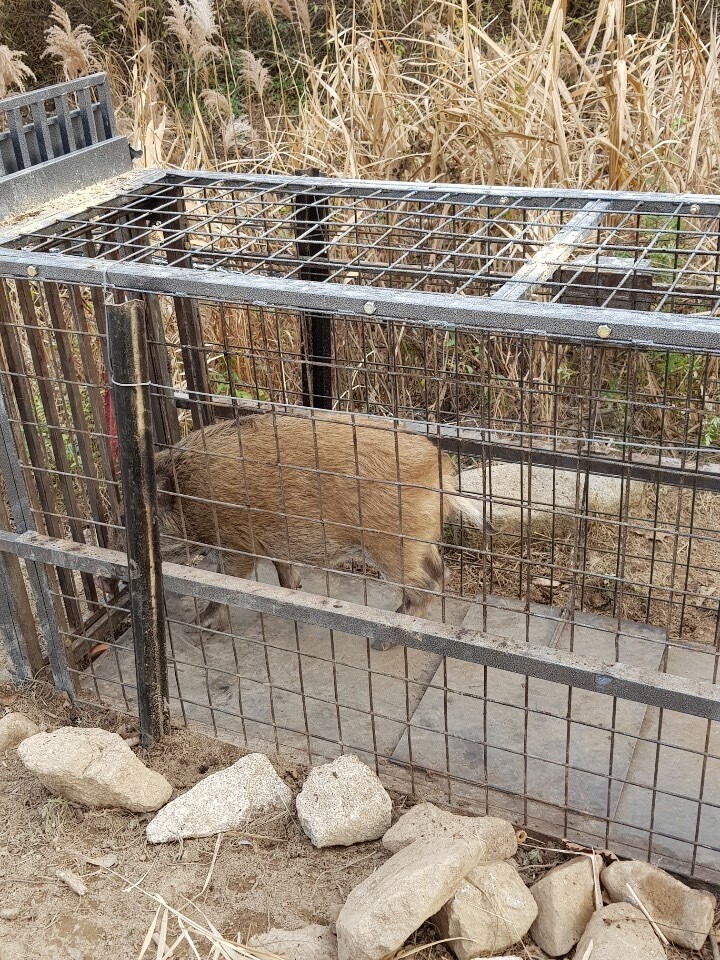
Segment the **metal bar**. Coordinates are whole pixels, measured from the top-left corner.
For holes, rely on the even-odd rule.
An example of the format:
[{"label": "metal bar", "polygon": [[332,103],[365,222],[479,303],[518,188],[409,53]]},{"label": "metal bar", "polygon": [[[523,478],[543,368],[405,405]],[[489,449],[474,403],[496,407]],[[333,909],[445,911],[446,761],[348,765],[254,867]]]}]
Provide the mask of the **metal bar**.
[{"label": "metal bar", "polygon": [[66,94],[56,94],[54,98],[57,120],[59,125],[62,148],[65,153],[70,153],[76,151],[76,143],[74,129]]},{"label": "metal bar", "polygon": [[127,140],[123,137],[117,137],[34,166],[27,165],[27,169],[21,169],[0,179],[0,220],[40,208],[44,204],[70,193],[118,176],[132,169],[132,161]]},{"label": "metal bar", "polygon": [[22,170],[31,166],[31,161],[25,131],[25,127],[19,109],[9,109],[7,113],[8,129],[15,153],[16,161],[18,168]]},{"label": "metal bar", "polygon": [[[707,719],[720,720],[720,685],[659,672],[652,673],[621,663],[612,663],[577,655],[559,648],[528,645],[525,641],[496,636],[480,631],[368,607],[360,604],[292,590],[173,563],[162,564],[164,588],[172,593],[216,602],[339,631],[363,638],[384,639],[435,654],[538,678]],[[120,579],[128,577],[128,560],[122,553],[48,538],[33,532],[21,535],[0,530],[0,551],[9,551],[21,557],[47,563],[64,564],[74,569]]]},{"label": "metal bar", "polygon": [[25,106],[29,106],[40,99],[47,100],[58,96],[65,95],[102,84],[106,79],[106,75],[103,71],[87,76],[67,81],[37,90],[15,94],[0,101],[0,112],[3,112]]},{"label": "metal bar", "polygon": [[[121,513],[110,440],[107,434],[107,426],[105,418],[105,405],[106,375],[102,373],[94,353],[85,311],[85,306],[81,288],[72,285],[68,290],[74,326],[79,332],[78,347],[83,367],[95,437],[105,480],[105,494],[109,503],[111,516],[117,520]],[[101,292],[93,288],[91,292],[92,308],[95,312],[97,328],[94,332],[100,343],[102,354],[106,341],[104,326],[104,306]]]},{"label": "metal bar", "polygon": [[556,210],[579,210],[589,201],[607,201],[610,211],[623,212],[629,206],[639,204],[638,213],[673,213],[703,217],[717,217],[720,212],[720,202],[717,196],[702,194],[680,194],[622,191],[533,188],[396,181],[358,180],[325,177],[315,178],[284,175],[213,173],[206,171],[167,172],[167,182],[210,189],[214,185],[237,191],[242,189],[267,190],[289,195],[306,190],[321,192],[328,196],[421,202],[442,201],[449,204],[470,204],[495,207],[510,206],[520,201],[527,208],[552,208]]},{"label": "metal bar", "polygon": [[166,731],[169,706],[165,636],[164,600],[157,519],[157,500],[150,405],[149,372],[145,335],[143,301],[107,305],[107,325],[113,399],[117,424],[126,526],[128,561],[126,576],[130,590],[141,736],[146,749]]},{"label": "metal bar", "polygon": [[552,277],[558,267],[571,258],[576,249],[597,227],[603,217],[609,210],[609,203],[602,201],[594,201],[586,204],[578,214],[562,227],[550,242],[546,244],[519,269],[516,274],[491,296],[492,300],[513,301],[526,299],[540,284]]},{"label": "metal bar", "polygon": [[81,87],[77,92],[78,103],[81,113],[81,122],[84,135],[84,146],[87,147],[97,144],[99,140],[97,130],[94,111],[87,87]]},{"label": "metal bar", "polygon": [[54,157],[52,142],[44,100],[35,102],[30,106],[37,146],[38,154],[41,162],[46,162]]},{"label": "metal bar", "polygon": [[[330,274],[327,258],[327,241],[324,223],[330,209],[316,193],[299,193],[295,200],[295,224],[297,255],[303,262],[299,272],[300,280],[325,282]],[[301,337],[302,349],[307,361],[303,371],[303,380],[315,408],[332,409],[332,322],[330,316],[321,312],[315,312],[309,315],[309,323],[301,316]],[[319,170],[314,170],[309,173],[313,177],[319,177]]]},{"label": "metal bar", "polygon": [[466,329],[508,333],[526,333],[541,337],[598,340],[598,321],[611,330],[605,342],[717,351],[720,341],[717,318],[604,308],[600,315],[596,307],[530,302],[508,302],[479,297],[372,288],[218,271],[203,271],[144,263],[102,261],[89,258],[0,248],[0,276],[24,277],[32,265],[41,279],[105,287],[112,289],[206,299],[268,307],[319,310],[355,316],[372,315],[375,322],[396,319],[446,330]]},{"label": "metal bar", "polygon": [[[28,562],[27,567],[28,577],[34,596],[39,623],[46,645],[55,686],[73,698],[75,694],[73,682],[69,671],[67,652],[60,633],[45,568],[38,562]],[[15,444],[2,390],[0,390],[0,469],[4,478],[6,492],[17,535],[33,530],[33,519],[23,481],[20,465],[20,459]]]},{"label": "metal bar", "polygon": [[[194,404],[191,409],[194,427],[198,429],[213,422],[212,410],[203,402],[210,392],[201,321],[197,302],[192,298],[177,294],[173,298],[183,362],[188,388]],[[170,269],[175,269],[170,265],[179,260],[191,263],[185,230],[184,202],[181,193],[177,192],[163,224],[164,245]]]},{"label": "metal bar", "polygon": [[163,446],[171,446],[179,442],[181,438],[180,426],[175,402],[166,341],[159,299],[154,296],[145,296],[145,314],[148,336],[148,348],[151,377],[154,387],[151,397],[153,421],[157,442]]},{"label": "metal bar", "polygon": [[[53,386],[49,366],[47,348],[36,309],[30,283],[26,281],[19,281],[16,285],[19,305],[23,320],[37,385],[37,390],[48,428],[48,437],[68,524],[72,537],[79,542],[84,542],[84,526],[74,485],[72,479],[64,437],[65,429],[60,416],[57,398]],[[86,597],[91,604],[97,602],[97,590],[92,577],[83,577],[83,584]]]},{"label": "metal bar", "polygon": [[96,89],[98,100],[98,106],[102,116],[105,139],[112,139],[116,134],[115,119],[113,107],[110,95],[109,84],[106,75],[102,82],[98,83]]},{"label": "metal bar", "polygon": [[[60,522],[56,490],[51,482],[44,443],[37,420],[35,404],[29,385],[30,381],[26,373],[22,349],[10,307],[5,283],[0,283],[0,341],[3,347],[8,370],[13,372],[8,378],[12,386],[16,405],[24,436],[40,509],[48,533],[53,536],[62,536],[64,532]],[[64,569],[59,569],[57,574],[67,616],[72,629],[79,631],[82,627],[82,615],[73,578]],[[33,528],[32,514],[28,512],[28,526]],[[6,409],[11,403],[6,399]]]},{"label": "metal bar", "polygon": [[[6,597],[0,599],[0,603],[4,603],[7,616],[6,623],[11,624],[16,635],[17,643],[31,676],[35,676],[41,672],[45,665],[45,659],[38,639],[37,626],[30,603],[25,582],[19,560],[11,555],[5,555],[3,561],[0,576]],[[0,483],[0,528],[10,530],[11,526],[3,488]]]},{"label": "metal bar", "polygon": [[13,591],[8,575],[7,562],[9,557],[5,556],[0,564],[0,637],[6,656],[10,671],[11,678],[17,683],[26,683],[34,677],[29,660],[23,648],[23,642],[22,633],[17,615],[13,605]]},{"label": "metal bar", "polygon": [[84,487],[87,492],[92,518],[96,521],[95,532],[101,545],[105,545],[106,528],[108,517],[96,471],[88,427],[73,354],[71,333],[61,301],[59,288],[53,284],[49,284],[44,287],[46,300],[66,390],[77,444],[83,469],[87,479]]}]

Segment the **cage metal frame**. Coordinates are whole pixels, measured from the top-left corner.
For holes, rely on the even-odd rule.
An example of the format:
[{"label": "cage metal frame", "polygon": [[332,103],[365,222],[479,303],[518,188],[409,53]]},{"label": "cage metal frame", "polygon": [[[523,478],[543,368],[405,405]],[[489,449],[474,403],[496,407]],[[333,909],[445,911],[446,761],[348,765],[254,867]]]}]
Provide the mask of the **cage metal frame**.
[{"label": "cage metal frame", "polygon": [[[219,302],[266,310],[296,310],[309,319],[304,346],[304,403],[320,408],[331,405],[332,391],[327,375],[332,366],[323,325],[331,316],[439,330],[518,335],[535,340],[720,354],[720,301],[717,265],[700,297],[711,304],[707,316],[667,311],[663,295],[656,310],[558,302],[560,296],[591,263],[572,260],[608,217],[651,216],[719,222],[720,204],[716,197],[591,191],[563,191],[339,180],[314,176],[276,176],[155,171],[128,173],[124,161],[119,180],[93,186],[92,195],[72,198],[63,207],[0,226],[0,278],[43,287],[54,285],[92,290],[101,300],[151,294],[175,299],[176,303]],[[710,720],[720,721],[720,687],[717,683],[718,654],[715,648],[713,682],[649,671],[553,648],[532,647],[525,642],[328,598],[166,563],[162,574],[166,590],[366,637],[391,638],[407,647]],[[332,258],[332,201],[426,206],[419,216],[447,204],[559,214],[546,239],[532,238],[538,250],[529,257],[510,253],[503,263],[515,272],[492,279],[497,289],[485,296],[450,291],[441,293],[354,282]],[[0,395],[0,465],[15,527],[0,530],[0,554],[25,561],[55,684],[72,695],[73,688],[46,571],[49,567],[126,580],[135,557],[37,532],[8,408]],[[684,490],[720,493],[720,467],[691,445],[640,456],[630,446],[614,456],[589,449],[571,451],[534,446],[532,434],[515,439],[491,436],[484,428],[396,419],[398,427],[420,430],[454,453],[479,453],[528,465],[541,464],[679,487]],[[285,221],[298,253],[271,256],[245,272],[234,272],[225,264],[205,263],[193,239],[203,215],[187,211],[187,193],[195,190],[232,197],[225,218],[268,193],[288,200]],[[198,427],[222,405],[203,377],[196,340],[187,347],[188,391],[165,398],[176,407],[188,406]],[[31,677],[31,648],[25,639],[27,620],[11,603],[0,606],[0,622],[17,680]],[[649,243],[639,244],[629,263],[599,262],[609,244],[596,243],[594,268],[615,271],[615,289],[645,296],[639,265]],[[90,227],[109,217],[107,251],[90,255],[62,252],[68,231]],[[671,255],[687,261],[669,272],[677,290],[696,253],[671,247]],[[232,399],[225,407],[282,410],[289,405]],[[144,736],[157,735],[161,720],[143,720]],[[550,289],[550,303],[527,299],[544,286]],[[168,386],[149,379],[131,384],[137,389]],[[158,225],[164,234],[161,243],[150,240]],[[717,226],[702,235],[718,238]],[[525,234],[534,221],[521,219]],[[290,276],[272,271],[277,262]],[[203,229],[219,217],[207,215]],[[189,310],[186,333],[193,335]]]}]

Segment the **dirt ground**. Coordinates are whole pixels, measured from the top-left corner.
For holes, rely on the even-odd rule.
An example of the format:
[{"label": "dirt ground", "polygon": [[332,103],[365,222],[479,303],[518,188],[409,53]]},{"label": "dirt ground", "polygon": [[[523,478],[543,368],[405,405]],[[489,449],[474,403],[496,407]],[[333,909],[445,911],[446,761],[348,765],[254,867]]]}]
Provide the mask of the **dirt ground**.
[{"label": "dirt ground", "polygon": [[[144,828],[151,815],[85,809],[50,795],[9,753],[0,763],[0,960],[138,960],[156,918],[156,940],[149,943],[145,957],[198,960],[217,956],[210,941],[192,932],[199,954],[183,941],[171,955],[157,947],[157,937],[171,947],[190,920],[239,944],[273,926],[293,928],[312,923],[331,923],[352,888],[387,858],[378,841],[345,849],[315,850],[292,818],[280,818],[253,825],[252,832],[202,839],[156,846],[146,844]],[[180,792],[237,759],[243,751],[181,728],[143,758]],[[21,695],[7,685],[0,686],[0,712],[19,709],[47,729],[69,724],[100,726],[131,738],[136,731],[131,720],[103,709],[80,713],[66,699],[42,684]],[[517,855],[520,869],[529,883],[564,857],[529,839]],[[295,793],[307,774],[304,767],[273,758],[275,768]],[[57,870],[69,870],[81,878],[89,890],[81,898],[57,877]],[[414,955],[435,960],[449,960],[451,954],[437,944]],[[513,951],[529,960],[545,956],[528,940]],[[437,935],[429,924],[416,935],[416,944],[431,944]],[[408,797],[394,794],[394,817],[411,803]],[[668,958],[691,956],[670,948]],[[162,929],[167,906],[167,933]]]},{"label": "dirt ground", "polygon": [[[315,850],[294,821],[285,819],[255,824],[251,834],[223,835],[208,887],[202,893],[215,854],[215,837],[153,847],[145,842],[144,827],[152,816],[84,809],[49,794],[10,754],[0,762],[0,909],[5,917],[19,910],[15,919],[0,919],[0,959],[10,960],[133,960],[138,956],[159,905],[155,897],[161,897],[172,908],[207,928],[211,922],[229,941],[242,941],[273,926],[292,928],[308,923],[329,923],[353,887],[388,857],[376,842],[345,849]],[[205,776],[234,762],[243,751],[185,730],[177,730],[145,760],[165,776],[180,793]],[[106,711],[79,714],[57,694],[42,686],[20,697],[7,686],[0,688],[0,709],[20,710],[48,729],[72,723],[103,727],[130,737],[134,732],[131,721]],[[306,770],[272,758],[277,770],[295,793],[302,784]],[[81,898],[56,877],[56,870],[69,869],[84,880],[89,892]],[[179,933],[177,922],[171,921],[167,940],[170,945]],[[211,954],[209,945],[197,936],[202,958]],[[189,946],[174,953],[173,958],[192,957]],[[405,798],[394,797],[399,810]],[[154,943],[148,955],[157,957]],[[435,951],[434,958],[448,955]]]}]

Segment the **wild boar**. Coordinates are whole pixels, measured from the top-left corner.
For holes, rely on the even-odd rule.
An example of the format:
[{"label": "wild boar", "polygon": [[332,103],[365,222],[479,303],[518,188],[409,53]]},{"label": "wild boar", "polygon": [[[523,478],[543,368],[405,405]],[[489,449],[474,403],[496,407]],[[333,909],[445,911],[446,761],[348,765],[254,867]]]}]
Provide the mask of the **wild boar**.
[{"label": "wild boar", "polygon": [[[316,413],[311,417],[269,414],[218,423],[188,435],[180,444],[157,453],[158,516],[163,557],[169,559],[186,550],[185,540],[195,549],[220,551],[224,573],[240,577],[251,576],[258,556],[273,560],[281,585],[296,589],[301,585],[294,563],[333,569],[349,559],[360,558],[379,571],[384,578],[403,587],[403,601],[397,611],[423,617],[431,598],[442,587],[443,569],[439,548],[445,521],[459,514],[473,525],[483,527],[482,504],[459,494],[453,461],[425,436],[395,429],[392,421]],[[219,629],[227,612],[223,604],[210,603],[202,616],[202,626]],[[376,649],[385,649],[392,644],[376,643]]]}]

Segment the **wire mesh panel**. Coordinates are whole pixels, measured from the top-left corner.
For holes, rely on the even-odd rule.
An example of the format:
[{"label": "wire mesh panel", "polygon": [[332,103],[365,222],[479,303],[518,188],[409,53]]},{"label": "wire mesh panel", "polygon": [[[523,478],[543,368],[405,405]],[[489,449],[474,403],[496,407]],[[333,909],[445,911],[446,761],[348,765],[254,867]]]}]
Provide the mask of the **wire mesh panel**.
[{"label": "wire mesh panel", "polygon": [[47,564],[79,697],[135,711],[137,688],[123,564],[124,537],[105,325],[105,300],[142,299],[157,480],[157,516],[166,560],[165,592],[170,708],[176,720],[201,724],[219,737],[316,760],[356,752],[397,788],[481,812],[503,812],[539,830],[652,858],[685,873],[717,880],[720,767],[717,672],[720,637],[720,344],[717,337],[718,205],[710,198],[531,192],[172,173],[159,175],[90,207],[5,230],[0,237],[3,387],[37,529],[45,539],[6,534],[3,548]]}]

